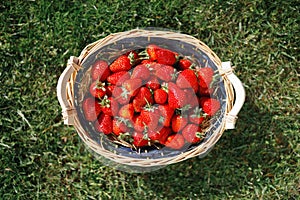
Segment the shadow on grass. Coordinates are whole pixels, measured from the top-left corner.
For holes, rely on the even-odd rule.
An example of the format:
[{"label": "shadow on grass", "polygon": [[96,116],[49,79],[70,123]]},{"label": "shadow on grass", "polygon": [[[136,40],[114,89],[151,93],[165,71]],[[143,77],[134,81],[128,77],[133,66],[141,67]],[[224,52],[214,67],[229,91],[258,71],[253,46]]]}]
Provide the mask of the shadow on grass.
[{"label": "shadow on grass", "polygon": [[[184,198],[210,197],[214,195],[226,197],[233,195],[235,197],[251,197],[256,198],[266,196],[271,197],[288,197],[293,200],[299,194],[295,186],[300,183],[293,177],[296,170],[297,162],[293,151],[292,142],[293,138],[287,136],[288,130],[296,130],[297,127],[287,127],[293,124],[281,119],[276,119],[272,113],[267,113],[259,109],[251,102],[246,102],[242,110],[239,115],[236,130],[229,131],[225,131],[222,137],[211,152],[204,159],[195,158],[176,164],[167,167],[151,173],[142,175],[144,181],[147,188],[158,196],[173,198]],[[247,194],[250,190],[254,194]]]}]

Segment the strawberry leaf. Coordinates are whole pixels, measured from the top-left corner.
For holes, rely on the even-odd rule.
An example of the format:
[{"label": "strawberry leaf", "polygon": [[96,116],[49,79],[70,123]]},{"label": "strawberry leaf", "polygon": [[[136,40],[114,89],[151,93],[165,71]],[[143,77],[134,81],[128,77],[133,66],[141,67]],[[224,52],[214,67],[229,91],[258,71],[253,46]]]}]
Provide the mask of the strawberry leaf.
[{"label": "strawberry leaf", "polygon": [[165,117],[161,116],[159,118],[159,122],[162,123],[165,121]]},{"label": "strawberry leaf", "polygon": [[119,140],[121,140],[132,143],[134,140],[131,136],[131,134],[127,132],[125,133],[121,133],[118,137]]},{"label": "strawberry leaf", "polygon": [[196,134],[195,134],[197,138],[203,139],[205,135],[203,132],[196,132]]},{"label": "strawberry leaf", "polygon": [[122,91],[121,96],[122,97],[126,99],[127,99],[130,93],[125,87],[121,87]]},{"label": "strawberry leaf", "polygon": [[100,101],[101,106],[108,108],[110,107],[110,100],[109,100],[107,95],[105,95],[101,101],[101,103]]}]

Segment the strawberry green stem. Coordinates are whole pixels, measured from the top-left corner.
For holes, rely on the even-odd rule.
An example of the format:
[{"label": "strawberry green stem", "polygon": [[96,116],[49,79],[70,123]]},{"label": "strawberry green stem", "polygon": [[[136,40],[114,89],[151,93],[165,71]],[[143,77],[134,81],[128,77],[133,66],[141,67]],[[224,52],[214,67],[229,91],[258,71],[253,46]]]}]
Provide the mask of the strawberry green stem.
[{"label": "strawberry green stem", "polygon": [[141,51],[139,54],[138,52],[138,56],[140,57],[140,60],[148,60],[150,57],[146,50]]}]

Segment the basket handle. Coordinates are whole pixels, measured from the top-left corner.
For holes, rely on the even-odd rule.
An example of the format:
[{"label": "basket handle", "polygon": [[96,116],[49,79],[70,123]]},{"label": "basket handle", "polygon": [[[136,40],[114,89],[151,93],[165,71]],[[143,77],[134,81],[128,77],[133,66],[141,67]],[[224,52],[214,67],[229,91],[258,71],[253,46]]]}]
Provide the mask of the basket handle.
[{"label": "basket handle", "polygon": [[231,63],[229,61],[227,62],[222,62],[222,69],[224,71],[220,74],[225,74],[232,85],[235,91],[235,102],[231,110],[227,113],[225,121],[225,128],[228,129],[233,129],[235,128],[235,124],[238,117],[237,116],[243,105],[245,101],[245,90],[241,81],[240,80],[232,71]]},{"label": "basket handle", "polygon": [[76,114],[76,110],[72,104],[72,100],[73,101],[68,93],[68,90],[72,90],[71,86],[70,85],[70,79],[73,73],[73,72],[78,70],[78,63],[79,61],[77,57],[71,56],[68,62],[67,66],[59,78],[57,86],[57,97],[60,104],[62,108],[62,112],[64,123],[65,124],[70,125],[74,125],[74,117]]}]

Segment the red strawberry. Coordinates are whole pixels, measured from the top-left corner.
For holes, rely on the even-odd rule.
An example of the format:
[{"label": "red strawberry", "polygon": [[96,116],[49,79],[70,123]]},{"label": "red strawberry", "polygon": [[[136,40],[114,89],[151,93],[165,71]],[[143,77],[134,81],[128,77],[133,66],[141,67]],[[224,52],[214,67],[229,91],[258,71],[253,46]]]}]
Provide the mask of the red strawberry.
[{"label": "red strawberry", "polygon": [[141,115],[135,115],[133,118],[133,127],[136,131],[141,132],[145,131],[145,130],[147,127],[143,121],[143,119]]},{"label": "red strawberry", "polygon": [[210,97],[214,92],[214,88],[204,88],[200,86],[199,85],[198,94],[201,98],[202,97],[207,96],[205,97]]},{"label": "red strawberry", "polygon": [[147,60],[142,60],[141,64],[145,64],[146,65],[155,63],[157,63],[149,59],[145,59]]},{"label": "red strawberry", "polygon": [[203,67],[205,68],[199,68],[197,74],[198,74],[198,78],[199,86],[203,88],[209,88],[210,85],[213,79],[214,71],[212,68],[208,67]]},{"label": "red strawberry", "polygon": [[201,108],[197,107],[195,108],[194,109],[190,111],[189,120],[191,122],[197,125],[200,125],[204,120],[206,116],[205,112],[204,114]]},{"label": "red strawberry", "polygon": [[192,63],[190,60],[186,59],[180,59],[178,63],[180,69],[185,70],[185,69],[189,69],[191,67]]},{"label": "red strawberry", "polygon": [[182,148],[183,147],[185,143],[184,138],[181,134],[173,134],[168,136],[165,142],[165,146],[170,148],[178,150]]},{"label": "red strawberry", "polygon": [[170,127],[164,127],[160,130],[156,131],[150,131],[148,132],[148,136],[151,140],[156,141],[157,141],[162,144],[164,144],[167,138],[172,132]]},{"label": "red strawberry", "polygon": [[186,125],[188,122],[188,120],[186,116],[185,115],[183,116],[184,115],[175,114],[172,118],[171,122],[172,128],[172,129],[174,132],[178,132],[182,130]]},{"label": "red strawberry", "polygon": [[133,145],[136,147],[140,147],[147,146],[149,145],[149,141],[143,133],[138,132],[134,132],[132,135],[133,139]]},{"label": "red strawberry", "polygon": [[124,105],[120,108],[119,112],[119,116],[123,118],[132,120],[134,115],[134,109],[132,103]]},{"label": "red strawberry", "polygon": [[161,122],[163,126],[168,127],[170,126],[173,114],[174,114],[174,109],[169,106],[168,104],[163,104],[165,105],[160,105],[159,104],[158,109],[160,113],[160,117],[159,122]]},{"label": "red strawberry", "polygon": [[141,112],[142,109],[147,103],[152,104],[153,104],[153,99],[152,95],[150,91],[147,87],[141,87],[139,91],[135,97],[134,98],[132,103],[133,103],[134,110],[137,112]]},{"label": "red strawberry", "polygon": [[125,55],[122,55],[119,57],[114,61],[113,62],[109,67],[110,70],[115,73],[116,72],[123,71],[127,71],[131,69],[131,61],[129,57]]},{"label": "red strawberry", "polygon": [[97,100],[94,99],[96,98],[87,98],[83,100],[82,106],[84,115],[86,120],[89,121],[95,121],[100,113],[101,113],[101,106]]},{"label": "red strawberry", "polygon": [[168,82],[174,80],[175,80],[176,74],[176,69],[171,66],[167,65],[160,65],[160,67],[158,67],[155,71],[155,76],[156,76],[160,79],[166,82]]},{"label": "red strawberry", "polygon": [[151,44],[153,45],[148,45],[147,49],[146,49],[149,56],[150,60],[155,61],[156,61],[161,64],[172,65],[177,61],[176,54],[173,52],[167,49],[162,48],[156,45]]},{"label": "red strawberry", "polygon": [[200,104],[203,111],[209,116],[213,116],[220,108],[220,103],[217,99],[205,97],[201,97],[203,98],[200,98]]},{"label": "red strawberry", "polygon": [[189,69],[184,69],[186,70],[181,71],[178,76],[176,82],[177,85],[181,88],[193,88],[194,92],[196,93],[198,90],[198,80],[193,70]]},{"label": "red strawberry", "polygon": [[170,107],[174,108],[174,109],[183,107],[185,106],[187,101],[185,92],[182,90],[175,84],[171,82],[169,82],[168,85],[168,103]]},{"label": "red strawberry", "polygon": [[175,53],[169,50],[165,49],[160,49],[156,51],[157,61],[159,63],[169,65],[173,65],[175,64],[177,60],[176,55]]},{"label": "red strawberry", "polygon": [[134,79],[129,79],[125,81],[124,82],[122,85],[128,92],[129,96],[134,96],[138,93],[139,89],[140,88],[142,84],[142,80],[138,78]]},{"label": "red strawberry", "polygon": [[121,71],[114,73],[107,77],[107,81],[112,84],[114,85],[118,85],[118,86],[122,85],[122,83],[126,80],[130,79],[130,74],[126,71]]},{"label": "red strawberry", "polygon": [[110,97],[109,97],[105,95],[101,101],[100,103],[101,105],[102,111],[103,113],[111,116],[115,116],[118,112],[119,107],[118,103],[114,98]]},{"label": "red strawberry", "polygon": [[156,71],[163,66],[165,65],[161,64],[160,64],[156,62],[152,62],[152,63],[146,65],[149,69],[150,70],[150,74],[153,75],[155,75]]},{"label": "red strawberry", "polygon": [[97,60],[92,66],[91,72],[92,80],[96,80],[105,81],[107,78],[111,73],[110,69],[109,71],[108,63],[106,61],[102,60]]},{"label": "red strawberry", "polygon": [[93,97],[101,99],[99,98],[101,98],[105,95],[106,91],[105,84],[104,82],[101,82],[97,80],[93,82],[92,82],[89,88],[89,91],[90,93]]},{"label": "red strawberry", "polygon": [[130,60],[131,67],[132,66],[136,64],[140,61],[138,53],[135,51],[131,51],[125,54]]},{"label": "red strawberry", "polygon": [[151,88],[149,89],[155,90],[159,88],[160,88],[160,84],[157,78],[155,77],[157,76],[150,76],[149,80],[146,84],[146,87]]},{"label": "red strawberry", "polygon": [[144,80],[142,81],[146,81],[148,80],[150,75],[150,71],[148,67],[144,64],[139,64],[141,65],[138,65],[133,69],[131,77],[133,79],[138,78]]},{"label": "red strawberry", "polygon": [[106,86],[106,95],[109,97],[111,97],[113,92],[115,88],[115,85],[108,85],[110,86]]},{"label": "red strawberry", "polygon": [[202,131],[200,127],[194,124],[189,124],[183,129],[182,134],[186,141],[193,144],[199,142],[203,139],[203,135]]},{"label": "red strawberry", "polygon": [[151,44],[146,48],[146,51],[149,57],[149,60],[154,61],[156,61],[157,60],[156,51],[159,47],[157,45]]},{"label": "red strawberry", "polygon": [[99,132],[102,132],[107,135],[108,134],[112,133],[112,120],[111,116],[107,115],[103,113],[101,113],[97,121],[95,121],[94,125],[95,129]]},{"label": "red strawberry", "polygon": [[188,99],[188,102],[190,106],[190,108],[198,107],[199,105],[199,98],[195,93],[193,89],[184,89],[184,91],[186,95],[186,99]]},{"label": "red strawberry", "polygon": [[148,130],[157,130],[158,126],[159,118],[159,113],[157,109],[158,108],[152,107],[147,107],[142,109],[140,115],[144,124],[148,127]]},{"label": "red strawberry", "polygon": [[125,122],[117,118],[114,118],[112,122],[112,132],[117,136],[118,136],[123,133],[128,132],[129,129]]},{"label": "red strawberry", "polygon": [[162,127],[160,131],[159,129],[159,132],[161,136],[159,140],[159,141],[161,144],[165,144],[165,142],[168,136],[172,134],[172,131],[170,127],[163,127],[163,129]]},{"label": "red strawberry", "polygon": [[124,104],[128,104],[130,100],[130,96],[128,91],[126,91],[128,90],[122,87],[115,87],[112,93],[112,97],[116,100],[121,104],[124,105]]},{"label": "red strawberry", "polygon": [[168,95],[166,91],[162,89],[158,89],[154,91],[154,101],[158,104],[163,104],[167,101]]}]

